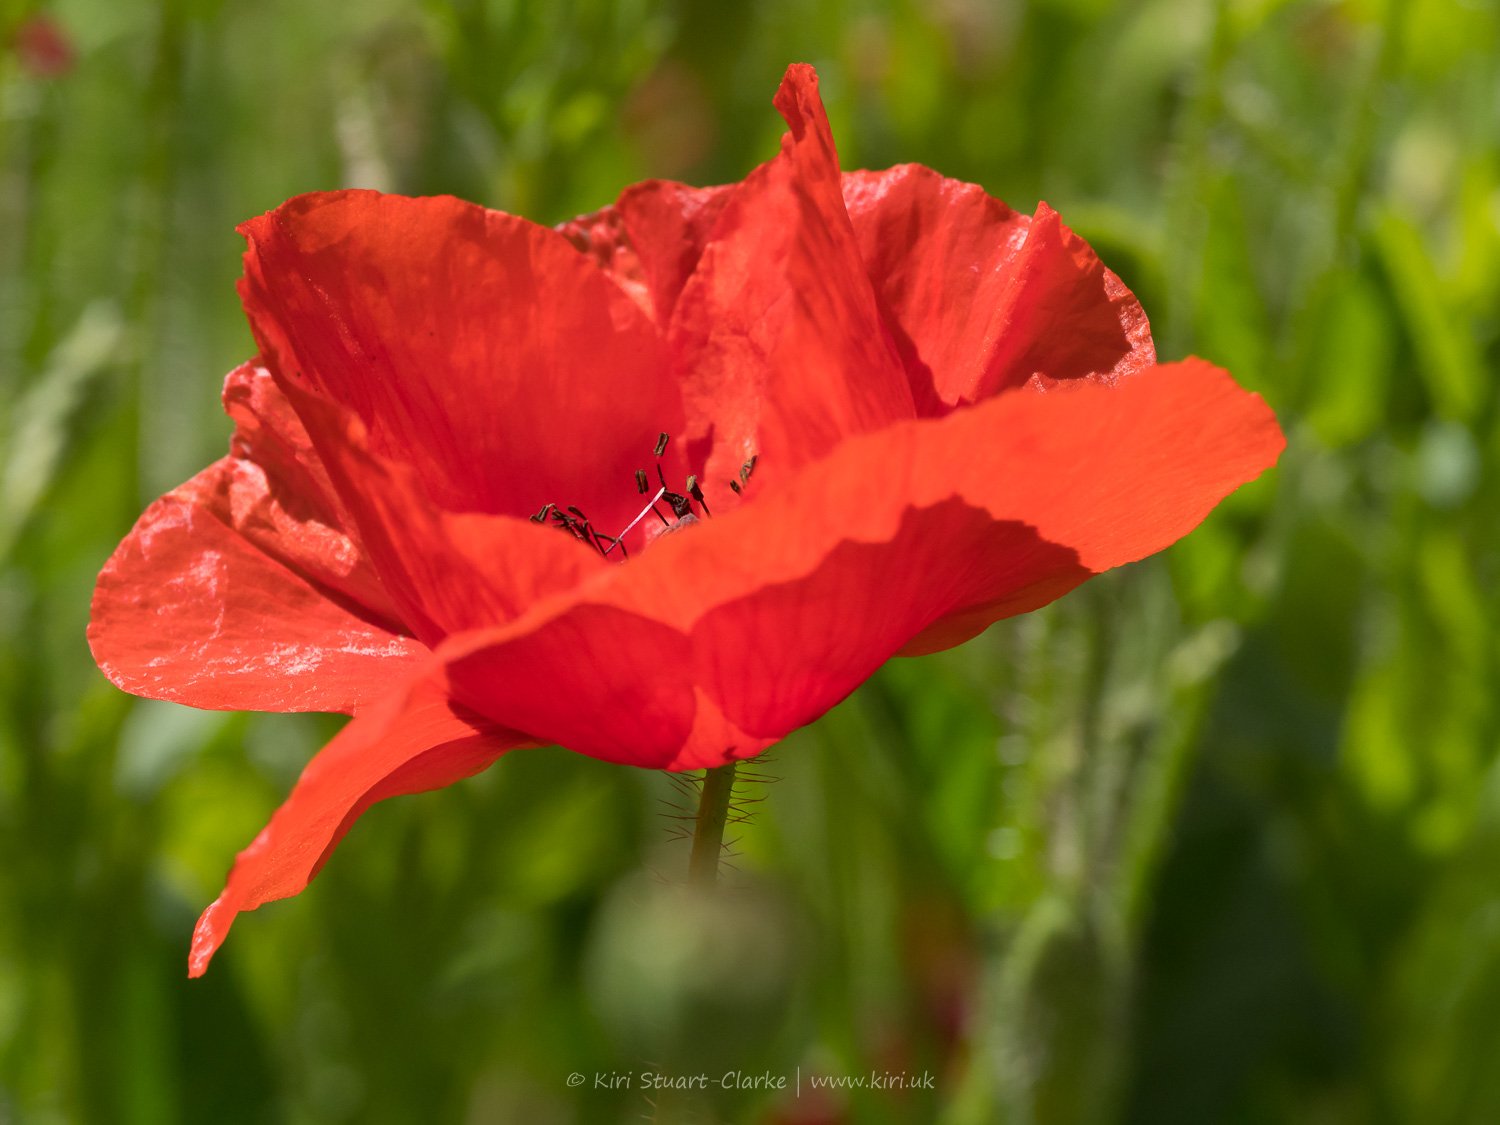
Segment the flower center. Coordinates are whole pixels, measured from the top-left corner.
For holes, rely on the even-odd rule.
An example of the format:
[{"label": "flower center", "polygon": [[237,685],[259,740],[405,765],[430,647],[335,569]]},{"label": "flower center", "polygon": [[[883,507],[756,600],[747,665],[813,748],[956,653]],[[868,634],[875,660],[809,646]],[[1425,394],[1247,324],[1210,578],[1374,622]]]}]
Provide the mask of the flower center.
[{"label": "flower center", "polygon": [[[696,475],[688,474],[682,492],[673,491],[668,485],[659,462],[656,467],[659,487],[636,516],[616,536],[601,533],[578,507],[570,505],[565,508],[550,502],[530,518],[533,523],[550,524],[571,534],[607,559],[617,548],[622,562],[629,557],[623,539],[650,514],[655,514],[666,529],[663,534],[677,531],[698,521],[695,505],[708,517],[711,513]],[[753,455],[741,468],[738,481],[730,481],[730,488],[739,495],[748,484],[757,459]],[[635,476],[638,493],[644,495],[650,490],[648,474],[644,469],[636,469]],[[660,433],[652,454],[659,459],[665,453],[670,440],[669,434]],[[670,520],[659,507],[665,503],[671,514]]]}]

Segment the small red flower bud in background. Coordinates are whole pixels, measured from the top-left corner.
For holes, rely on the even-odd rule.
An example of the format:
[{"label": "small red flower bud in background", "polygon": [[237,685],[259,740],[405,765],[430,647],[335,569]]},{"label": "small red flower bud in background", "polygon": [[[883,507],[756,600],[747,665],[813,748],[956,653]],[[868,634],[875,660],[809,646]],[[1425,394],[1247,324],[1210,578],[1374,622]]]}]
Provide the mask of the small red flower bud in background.
[{"label": "small red flower bud in background", "polygon": [[12,46],[23,69],[33,77],[48,78],[59,77],[71,71],[76,61],[76,51],[70,38],[57,20],[47,14],[36,14],[26,18],[17,25],[10,36]]}]

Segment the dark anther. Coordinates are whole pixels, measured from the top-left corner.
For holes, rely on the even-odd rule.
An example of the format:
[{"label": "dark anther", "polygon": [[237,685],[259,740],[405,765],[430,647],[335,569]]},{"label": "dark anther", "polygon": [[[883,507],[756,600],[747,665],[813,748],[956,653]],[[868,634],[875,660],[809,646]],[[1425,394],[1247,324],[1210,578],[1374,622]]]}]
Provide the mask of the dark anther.
[{"label": "dark anther", "polygon": [[737,494],[741,494],[747,486],[756,464],[759,455],[752,455],[740,468],[738,481],[730,481],[728,486]]},{"label": "dark anther", "polygon": [[530,517],[537,522],[545,522],[549,515],[554,525],[567,531],[577,539],[587,544],[606,557],[617,547],[624,559],[629,557],[623,541],[623,536],[608,536],[595,529],[582,511],[577,506],[569,506],[565,511],[552,504],[548,504],[536,516]]},{"label": "dark anther", "polygon": [[649,487],[647,475],[644,470],[636,469],[635,476],[639,494],[645,494]]},{"label": "dark anther", "polygon": [[[662,488],[661,497],[669,506],[678,520],[691,514],[691,502],[687,496],[675,493],[668,489],[660,465],[657,469]],[[663,519],[664,523],[668,522]]]},{"label": "dark anther", "polygon": [[689,475],[686,483],[687,493],[701,505],[706,515],[711,515],[702,491],[698,483],[695,475]]},{"label": "dark anther", "polygon": [[[657,480],[661,480],[661,489],[660,496],[666,503],[667,507],[672,508],[672,514],[680,519],[693,513],[693,502],[681,493],[675,492],[666,485],[666,478],[661,471],[661,466],[657,464]],[[657,510],[657,519],[670,526],[665,516]],[[655,504],[651,504],[651,510],[655,512]]]},{"label": "dark anther", "polygon": [[659,436],[654,451],[655,457],[661,457],[666,450],[669,440],[669,435],[665,432],[659,433]]}]

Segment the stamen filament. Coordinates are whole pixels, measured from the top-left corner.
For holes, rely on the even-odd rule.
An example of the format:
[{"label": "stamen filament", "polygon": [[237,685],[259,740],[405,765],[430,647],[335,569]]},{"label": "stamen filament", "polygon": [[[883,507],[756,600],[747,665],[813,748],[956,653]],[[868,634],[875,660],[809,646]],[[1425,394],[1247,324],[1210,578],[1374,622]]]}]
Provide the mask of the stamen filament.
[{"label": "stamen filament", "polygon": [[[650,512],[654,510],[654,505],[662,498],[666,491],[664,484],[643,509],[615,538],[616,545]],[[607,556],[614,545],[613,543],[610,548],[602,553]]]}]

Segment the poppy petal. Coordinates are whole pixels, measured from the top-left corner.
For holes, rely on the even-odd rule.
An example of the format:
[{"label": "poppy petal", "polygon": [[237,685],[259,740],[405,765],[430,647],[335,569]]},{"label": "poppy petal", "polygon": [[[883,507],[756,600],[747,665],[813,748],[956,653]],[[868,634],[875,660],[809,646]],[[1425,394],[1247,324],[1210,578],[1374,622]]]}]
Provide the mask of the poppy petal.
[{"label": "poppy petal", "polygon": [[[1091,381],[1044,393],[1009,393],[937,420],[914,421],[851,440],[798,478],[721,518],[659,540],[642,558],[582,592],[572,606],[555,602],[499,630],[454,639],[443,650],[453,691],[478,712],[599,758],[695,769],[742,755],[745,744],[767,744],[829,709],[892,654],[932,651],[965,639],[997,619],[1044,605],[1091,575],[1160,550],[1190,531],[1224,496],[1272,464],[1285,443],[1268,408],[1214,366],[1193,360],[1154,368],[1111,388]],[[521,703],[509,677],[521,670],[568,707]],[[623,701],[652,722],[646,739],[632,715],[616,730],[597,715],[619,716]],[[706,725],[697,717],[698,698],[684,685],[697,685],[723,719]],[[721,727],[743,732],[744,744],[705,741],[702,731],[722,739]]]},{"label": "poppy petal", "polygon": [[612,567],[598,552],[556,528],[505,515],[446,512],[433,507],[413,468],[372,453],[367,429],[355,413],[301,387],[289,386],[289,396],[321,446],[329,475],[352,511],[383,582],[417,636],[432,645],[449,633],[506,622],[551,594],[579,587],[589,576]]},{"label": "poppy petal", "polygon": [[663,328],[669,323],[680,293],[696,267],[714,225],[733,189],[731,185],[699,188],[671,181],[653,180],[633,185],[624,191],[614,205],[559,225],[558,231],[607,273]]},{"label": "poppy petal", "polygon": [[380,620],[395,624],[400,618],[363,546],[353,519],[341,502],[303,424],[266,368],[254,362],[241,365],[227,376],[223,392],[224,411],[237,423],[230,450],[237,466],[228,493],[216,502],[231,514],[233,525],[249,540],[315,582],[336,591]]},{"label": "poppy petal", "polygon": [[1155,364],[1155,353],[1147,318],[1138,301],[1115,274],[1107,269],[1086,242],[1064,225],[1055,210],[1040,202],[1028,229],[1027,238],[1012,268],[1015,277],[1006,299],[1007,329],[992,354],[972,400],[985,398],[1029,381],[1035,386],[1046,386],[1058,381],[1096,377],[1107,384]]},{"label": "poppy petal", "polygon": [[843,180],[844,196],[863,259],[891,322],[923,414],[938,414],[1022,384],[1035,375],[1056,381],[1095,375],[1110,381],[1152,365],[1155,358],[1147,317],[1135,297],[1045,203],[1028,219],[973,185],[945,178],[925,167],[908,164],[882,172],[849,172]]},{"label": "poppy petal", "polygon": [[97,662],[113,682],[135,694],[214,709],[351,711],[386,692],[395,669],[426,656],[426,649],[403,630],[301,427],[264,370],[247,364],[229,375],[225,388],[225,407],[238,423],[230,454],[150,506],[102,569],[94,596],[88,637]]},{"label": "poppy petal", "polygon": [[[845,539],[825,555],[810,573],[719,604],[699,619],[693,630],[694,664],[727,721],[769,746],[790,731],[813,721],[842,699],[928,627],[936,613],[949,606],[967,604],[976,586],[999,595],[988,622],[1033,609],[1056,599],[1092,576],[1072,549],[1045,541],[1033,528],[1018,520],[997,520],[985,509],[954,498],[922,506],[907,506],[886,538],[874,543]],[[714,752],[686,744],[675,764],[678,769],[720,764]],[[878,576],[878,581],[856,581],[858,575]]]},{"label": "poppy petal", "polygon": [[696,452],[706,480],[722,489],[726,510],[733,502],[726,486],[749,456],[758,456],[757,472],[780,478],[829,451],[848,435],[876,430],[916,413],[903,364],[883,323],[845,210],[835,147],[810,66],[791,67],[774,101],[789,126],[779,156],[755,170],[728,198],[696,267],[677,300],[669,334]]},{"label": "poppy petal", "polygon": [[254,841],[237,857],[221,895],[204,911],[195,928],[189,960],[190,976],[201,976],[239,913],[300,892],[315,875],[354,822],[371,805],[386,798],[439,788],[481,771],[502,754],[526,744],[524,738],[494,726],[452,704],[430,677],[421,676],[366,713],[352,720],[306,767],[291,793]]},{"label": "poppy petal", "polygon": [[298,384],[354,411],[365,425],[374,453],[413,467],[430,501],[446,510],[528,515],[550,501],[578,505],[603,527],[622,526],[633,514],[633,476],[661,431],[678,432],[682,413],[679,389],[663,376],[667,361],[656,328],[626,294],[555,230],[447,197],[416,199],[361,191],[301,196],[240,227],[248,240],[241,297],[268,366],[285,384]]}]

